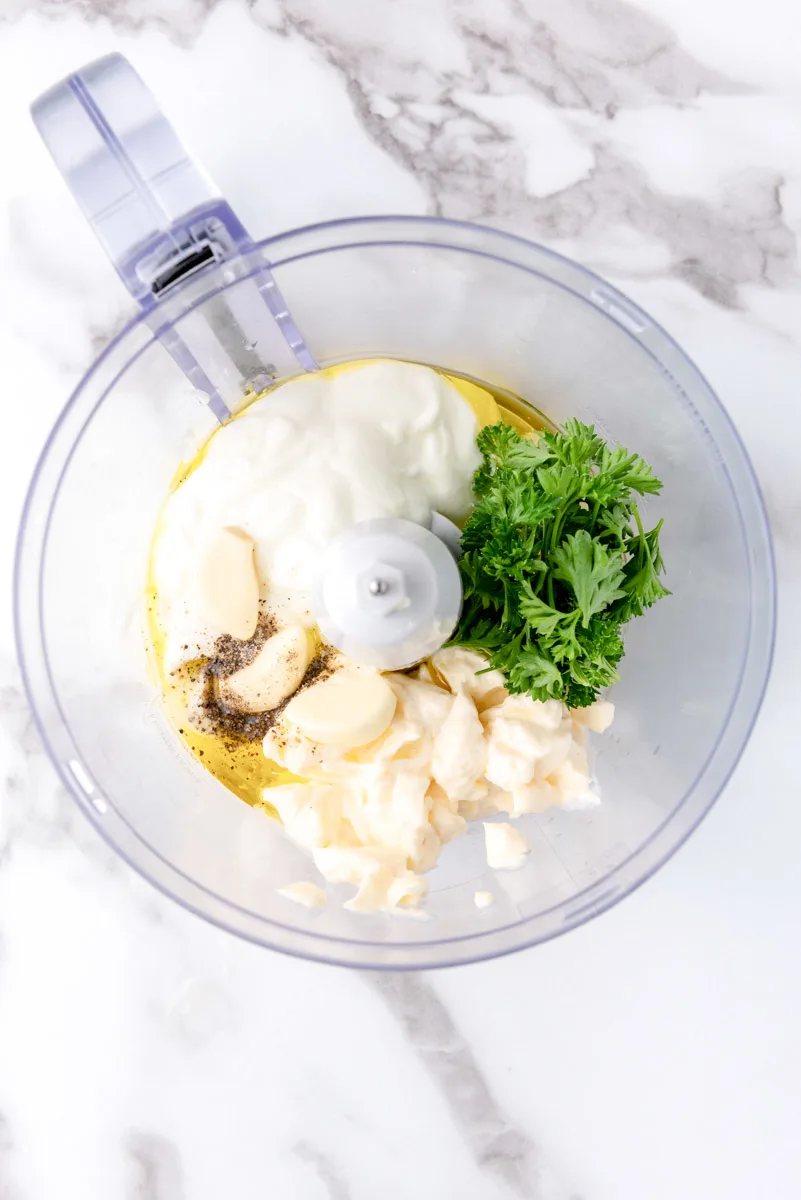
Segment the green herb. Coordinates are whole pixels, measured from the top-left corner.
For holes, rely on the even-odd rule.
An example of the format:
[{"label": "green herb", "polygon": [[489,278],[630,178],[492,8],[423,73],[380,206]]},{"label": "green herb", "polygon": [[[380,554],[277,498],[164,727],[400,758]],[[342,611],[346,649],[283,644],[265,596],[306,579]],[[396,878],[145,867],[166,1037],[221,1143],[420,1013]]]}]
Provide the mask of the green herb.
[{"label": "green herb", "polygon": [[617,680],[617,666],[624,652],[620,626],[669,593],[658,577],[665,571],[659,547],[660,523],[646,534],[633,494],[656,494],[663,486],[643,459],[620,447],[610,448],[592,427],[570,419],[561,433],[542,432],[536,440],[522,436],[505,423],[484,428],[477,439],[484,460],[474,478],[476,504],[462,536],[463,613],[452,642],[487,654],[491,667],[505,671],[511,692],[527,692],[537,700],[558,697],[574,708],[589,705],[601,689]]}]

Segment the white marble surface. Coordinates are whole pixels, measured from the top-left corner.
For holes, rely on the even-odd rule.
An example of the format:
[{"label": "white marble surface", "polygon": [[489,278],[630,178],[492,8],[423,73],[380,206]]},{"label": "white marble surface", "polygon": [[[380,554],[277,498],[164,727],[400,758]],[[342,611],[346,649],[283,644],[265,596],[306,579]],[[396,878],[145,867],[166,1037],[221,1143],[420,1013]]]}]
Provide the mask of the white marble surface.
[{"label": "white marble surface", "polygon": [[801,866],[801,811],[797,751],[801,538],[801,299],[795,249],[801,222],[801,87],[793,0],[395,0],[0,0],[0,109],[3,119],[0,280],[5,435],[0,441],[2,565],[8,581],[19,506],[39,447],[69,389],[128,311],[125,296],[37,141],[26,111],[31,98],[70,69],[116,48],[129,55],[256,236],[320,218],[370,212],[432,212],[483,220],[561,249],[612,278],[667,326],[707,373],[740,427],[764,486],[776,537],[781,593],[778,661],[758,728],[729,787],[699,831],[654,880],[604,917],[554,943],[498,962],[427,976],[366,976],[292,961],[234,941],[166,902],[113,858],[57,786],[27,716],[13,655],[8,585],[0,592],[0,769],[0,1197],[4,1200],[406,1199],[793,1200],[801,1195]]}]

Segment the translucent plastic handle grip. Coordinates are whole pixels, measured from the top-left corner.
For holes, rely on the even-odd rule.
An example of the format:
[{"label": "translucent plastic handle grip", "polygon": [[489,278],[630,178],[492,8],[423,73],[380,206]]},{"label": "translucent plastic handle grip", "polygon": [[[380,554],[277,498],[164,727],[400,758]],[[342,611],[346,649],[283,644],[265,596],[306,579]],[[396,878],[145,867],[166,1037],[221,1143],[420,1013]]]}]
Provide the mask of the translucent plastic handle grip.
[{"label": "translucent plastic handle grip", "polygon": [[32,117],[55,162],[129,292],[147,314],[149,323],[196,388],[204,392],[217,416],[223,421],[253,387],[255,377],[312,368],[316,365],[267,267],[182,319],[180,337],[172,325],[192,299],[180,285],[203,276],[212,267],[230,263],[234,279],[238,260],[253,249],[253,242],[232,209],[187,152],[143,81],[124,56],[113,54],[83,67],[37,99],[32,106]]}]

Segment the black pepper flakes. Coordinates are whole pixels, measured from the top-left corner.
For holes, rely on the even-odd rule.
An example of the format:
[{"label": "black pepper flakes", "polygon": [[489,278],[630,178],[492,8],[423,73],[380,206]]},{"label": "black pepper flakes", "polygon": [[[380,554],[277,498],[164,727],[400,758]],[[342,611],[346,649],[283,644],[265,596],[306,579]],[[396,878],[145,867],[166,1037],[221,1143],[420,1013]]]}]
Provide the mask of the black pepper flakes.
[{"label": "black pepper flakes", "polygon": [[[254,660],[267,638],[277,631],[277,623],[272,615],[261,612],[254,637],[247,641],[241,641],[228,635],[221,636],[215,643],[213,657],[206,662],[193,664],[188,674],[198,688],[190,709],[190,721],[200,732],[218,738],[229,752],[234,752],[244,744],[260,741],[277,722],[291,697],[287,697],[280,705],[270,711],[259,713],[242,713],[225,704],[219,695],[218,682],[247,666]],[[333,673],[332,663],[336,652],[324,646],[308,666],[294,695],[310,686],[327,678]]]}]

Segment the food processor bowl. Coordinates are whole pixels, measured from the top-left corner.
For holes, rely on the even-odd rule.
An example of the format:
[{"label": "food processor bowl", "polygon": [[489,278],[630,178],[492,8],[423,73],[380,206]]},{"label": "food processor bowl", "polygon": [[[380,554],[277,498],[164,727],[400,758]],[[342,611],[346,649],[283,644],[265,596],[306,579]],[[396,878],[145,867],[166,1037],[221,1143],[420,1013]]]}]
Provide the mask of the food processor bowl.
[{"label": "food processor bowl", "polygon": [[[15,607],[19,655],[37,726],[66,786],[102,836],[135,869],[186,908],[253,942],[312,959],[368,968],[424,968],[484,959],[536,944],[584,923],[632,891],[677,849],[708,810],[733,770],[754,722],[770,668],[775,594],[770,537],[759,490],[743,446],[711,388],[671,338],[641,310],[593,274],[531,242],[478,226],[435,219],[379,217],[320,224],[272,238],[172,291],[157,321],[145,313],[112,342],[71,397],[45,447],[28,495],[18,544]],[[427,363],[508,389],[559,423],[572,416],[594,424],[605,437],[640,452],[664,483],[663,493],[643,502],[649,524],[664,516],[663,547],[671,596],[627,628],[614,725],[591,742],[602,804],[586,811],[551,810],[520,820],[532,851],[517,871],[488,870],[480,821],[446,848],[429,881],[425,920],[346,911],[349,888],[330,885],[328,907],[311,912],[289,902],[277,889],[317,875],[306,854],[290,842],[277,822],[228,793],[188,752],[166,720],[146,659],[142,615],[152,533],[175,472],[217,425],[207,394],[196,390],[164,345],[192,343],[193,329],[219,321],[266,274],[275,281],[319,366],[379,355]],[[298,369],[232,323],[218,340],[228,351],[220,371],[236,371],[245,394]],[[496,903],[482,912],[473,903],[476,890],[491,890]]]}]

